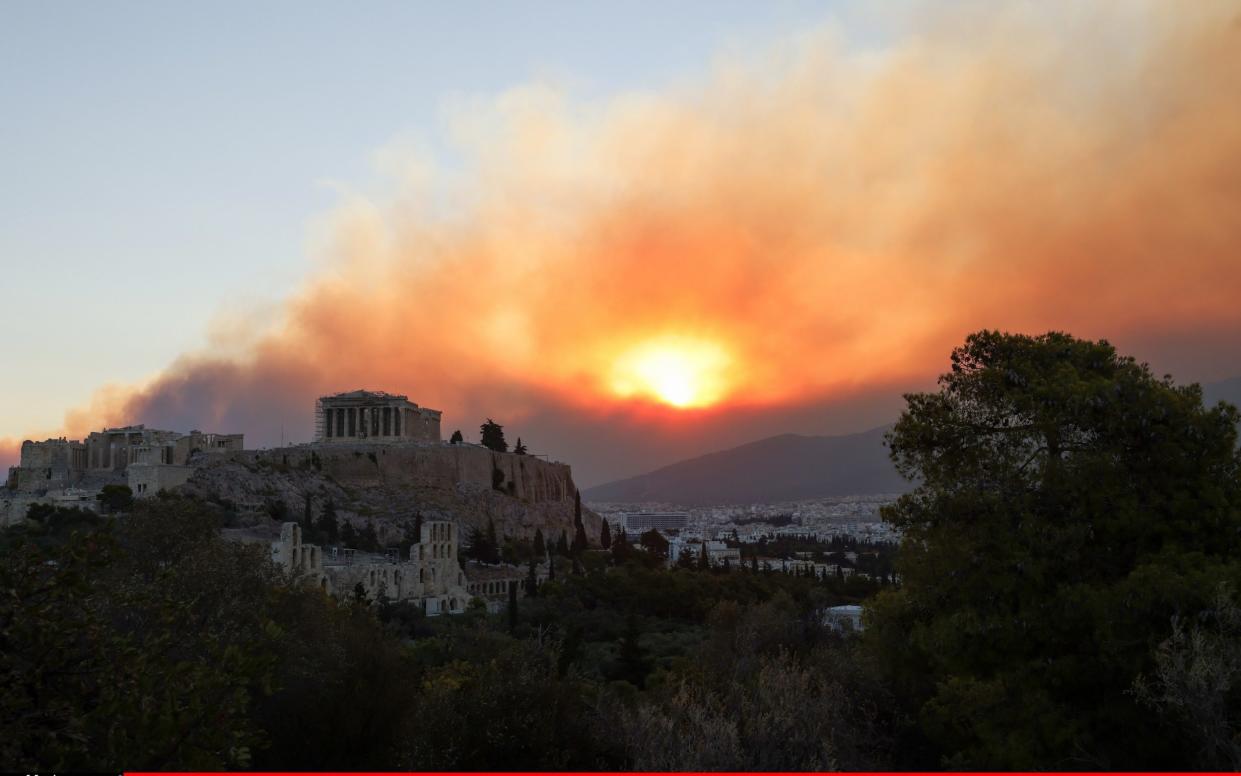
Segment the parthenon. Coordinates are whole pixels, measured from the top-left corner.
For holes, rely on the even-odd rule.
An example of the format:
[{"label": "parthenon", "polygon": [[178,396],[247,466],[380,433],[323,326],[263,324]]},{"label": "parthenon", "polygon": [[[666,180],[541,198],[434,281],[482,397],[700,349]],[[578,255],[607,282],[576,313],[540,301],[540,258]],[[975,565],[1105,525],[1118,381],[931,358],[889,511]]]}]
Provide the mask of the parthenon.
[{"label": "parthenon", "polygon": [[315,425],[315,442],[320,443],[347,442],[440,442],[440,411],[420,407],[405,396],[372,391],[356,390],[322,397],[316,402]]}]

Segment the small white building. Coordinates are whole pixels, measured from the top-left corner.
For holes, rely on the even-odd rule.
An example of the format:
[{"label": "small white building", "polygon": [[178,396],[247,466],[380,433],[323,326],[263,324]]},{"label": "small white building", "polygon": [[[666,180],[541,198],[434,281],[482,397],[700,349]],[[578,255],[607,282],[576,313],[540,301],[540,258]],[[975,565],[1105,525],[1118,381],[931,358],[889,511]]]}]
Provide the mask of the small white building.
[{"label": "small white building", "polygon": [[859,605],[840,605],[826,608],[823,612],[822,622],[832,630],[843,633],[861,633],[863,629],[862,614],[863,607]]}]

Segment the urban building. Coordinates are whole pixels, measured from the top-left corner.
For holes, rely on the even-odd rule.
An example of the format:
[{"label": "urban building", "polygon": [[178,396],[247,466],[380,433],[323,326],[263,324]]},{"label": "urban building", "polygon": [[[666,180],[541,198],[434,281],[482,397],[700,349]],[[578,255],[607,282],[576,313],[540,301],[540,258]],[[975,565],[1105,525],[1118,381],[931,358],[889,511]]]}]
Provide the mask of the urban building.
[{"label": "urban building", "polygon": [[689,515],[685,512],[638,512],[634,513],[625,513],[623,517],[624,527],[627,532],[641,532],[653,529],[662,531],[683,529],[688,525]]}]

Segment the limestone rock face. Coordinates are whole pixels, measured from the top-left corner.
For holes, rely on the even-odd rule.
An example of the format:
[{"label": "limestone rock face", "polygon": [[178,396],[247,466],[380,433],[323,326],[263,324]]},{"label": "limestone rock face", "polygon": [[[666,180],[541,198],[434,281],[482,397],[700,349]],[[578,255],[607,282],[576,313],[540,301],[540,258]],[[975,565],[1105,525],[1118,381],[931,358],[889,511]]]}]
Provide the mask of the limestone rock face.
[{"label": "limestone rock face", "polygon": [[[491,519],[502,537],[531,538],[539,528],[550,542],[564,530],[572,540],[576,488],[569,465],[510,453],[498,453],[476,445],[361,444],[349,445],[334,443],[235,453],[201,466],[181,490],[198,496],[228,504],[243,514],[258,515],[267,512],[272,504],[283,501],[291,520],[302,516],[307,495],[311,498],[313,514],[317,515],[328,498],[332,500],[339,517],[360,526],[372,520],[382,539],[396,541],[418,513],[425,519],[450,519],[462,526],[465,536],[472,528],[485,529]],[[589,541],[598,543],[602,518],[583,507],[583,520]]]}]

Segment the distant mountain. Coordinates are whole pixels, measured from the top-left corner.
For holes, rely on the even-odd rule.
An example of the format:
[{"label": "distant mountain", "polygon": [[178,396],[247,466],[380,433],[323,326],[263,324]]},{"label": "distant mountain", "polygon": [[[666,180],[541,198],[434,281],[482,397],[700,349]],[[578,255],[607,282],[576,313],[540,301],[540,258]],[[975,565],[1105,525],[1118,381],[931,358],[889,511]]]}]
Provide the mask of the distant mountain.
[{"label": "distant mountain", "polygon": [[600,485],[583,491],[584,500],[599,502],[664,502],[680,504],[767,503],[820,497],[903,492],[911,486],[897,474],[882,441],[887,427],[856,434],[841,436],[808,436],[784,434],[673,464],[643,475]]},{"label": "distant mountain", "polygon": [[[582,492],[583,499],[596,502],[662,502],[688,505],[705,504],[778,502],[820,497],[906,492],[911,486],[897,474],[882,443],[889,426],[853,435],[835,436],[808,436],[784,434],[672,464],[646,474],[589,488]],[[1241,376],[1203,386],[1205,403],[1210,406],[1223,399],[1241,408]]]}]

